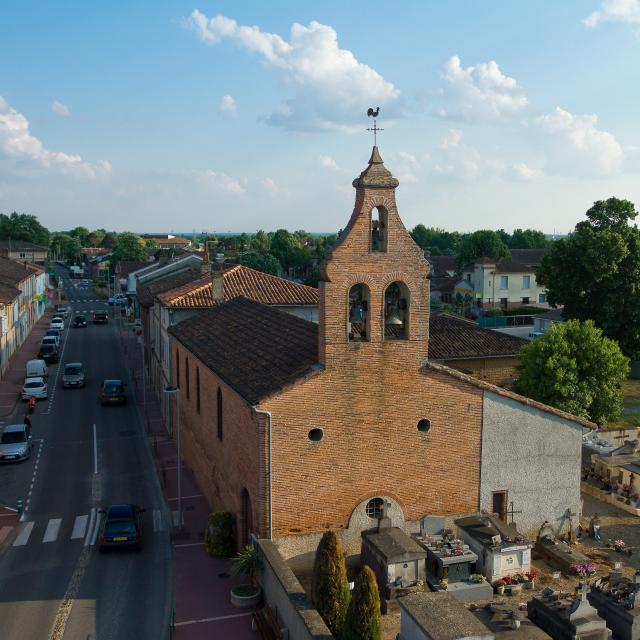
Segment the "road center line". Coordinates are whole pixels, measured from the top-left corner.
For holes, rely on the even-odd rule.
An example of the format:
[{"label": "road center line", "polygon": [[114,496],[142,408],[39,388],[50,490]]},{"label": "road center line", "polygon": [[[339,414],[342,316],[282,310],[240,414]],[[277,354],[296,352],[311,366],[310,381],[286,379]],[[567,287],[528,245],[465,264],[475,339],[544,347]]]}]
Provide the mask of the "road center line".
[{"label": "road center line", "polygon": [[94,445],[93,449],[94,455],[94,474],[95,476],[98,472],[98,459],[97,440],[97,436],[96,425],[94,422],[93,427],[93,435]]}]

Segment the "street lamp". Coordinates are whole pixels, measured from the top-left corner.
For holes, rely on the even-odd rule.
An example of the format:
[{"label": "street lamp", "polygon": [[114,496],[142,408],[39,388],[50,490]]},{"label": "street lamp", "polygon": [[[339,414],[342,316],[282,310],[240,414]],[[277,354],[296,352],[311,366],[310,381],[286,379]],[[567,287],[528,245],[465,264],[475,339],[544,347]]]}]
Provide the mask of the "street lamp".
[{"label": "street lamp", "polygon": [[181,530],[183,521],[182,522],[181,483],[181,457],[180,434],[179,396],[179,388],[170,385],[164,388],[164,392],[170,396],[175,396],[176,402],[176,431],[177,453],[177,492],[178,508],[177,506],[178,523],[177,527]]}]

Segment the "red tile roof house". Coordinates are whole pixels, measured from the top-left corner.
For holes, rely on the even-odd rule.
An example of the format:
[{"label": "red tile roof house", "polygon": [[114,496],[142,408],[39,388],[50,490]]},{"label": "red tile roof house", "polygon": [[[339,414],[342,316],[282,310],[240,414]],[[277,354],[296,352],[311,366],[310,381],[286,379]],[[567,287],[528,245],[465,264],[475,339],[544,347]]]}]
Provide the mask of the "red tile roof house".
[{"label": "red tile roof house", "polygon": [[249,533],[273,539],[289,563],[311,561],[321,533],[331,528],[339,533],[349,554],[359,554],[362,531],[376,526],[384,505],[392,524],[410,533],[419,531],[425,515],[451,518],[488,509],[504,518],[509,507],[517,512],[516,523],[524,534],[535,532],[546,519],[558,529],[568,526],[568,510],[579,514],[582,431],[592,423],[526,398],[433,361],[430,347],[429,266],[402,223],[396,207],[395,190],[398,185],[374,147],[368,167],[353,182],[357,195],[351,220],[322,265],[319,295],[319,323],[315,324],[242,296],[218,305],[169,327],[173,385],[178,387],[183,452],[212,508],[235,513],[239,542],[247,540]]},{"label": "red tile roof house", "polygon": [[150,383],[161,400],[164,415],[166,411],[164,389],[171,381],[171,356],[167,331],[169,327],[198,313],[236,297],[243,296],[280,309],[290,314],[312,321],[317,321],[318,297],[317,289],[300,284],[241,265],[210,264],[206,256],[200,270],[190,270],[181,274],[163,279],[139,288],[138,295],[141,306],[144,310],[144,322],[148,327],[148,339],[147,360]]}]

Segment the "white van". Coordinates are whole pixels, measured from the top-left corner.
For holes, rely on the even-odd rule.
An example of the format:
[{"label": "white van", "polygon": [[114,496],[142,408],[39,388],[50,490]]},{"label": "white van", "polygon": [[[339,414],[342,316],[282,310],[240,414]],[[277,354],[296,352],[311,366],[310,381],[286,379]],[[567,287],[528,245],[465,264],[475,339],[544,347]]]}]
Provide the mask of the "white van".
[{"label": "white van", "polygon": [[47,365],[45,361],[40,359],[35,359],[27,362],[26,367],[26,378],[35,377],[41,377],[46,379],[48,374],[48,370]]}]

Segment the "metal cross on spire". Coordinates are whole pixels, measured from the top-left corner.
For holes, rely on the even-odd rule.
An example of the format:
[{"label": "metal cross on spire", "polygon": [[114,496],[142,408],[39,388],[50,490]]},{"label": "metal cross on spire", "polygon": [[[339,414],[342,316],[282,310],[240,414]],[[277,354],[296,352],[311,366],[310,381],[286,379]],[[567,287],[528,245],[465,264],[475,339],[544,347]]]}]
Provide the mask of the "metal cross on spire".
[{"label": "metal cross on spire", "polygon": [[377,109],[369,108],[367,112],[368,117],[374,117],[374,123],[373,127],[367,128],[367,131],[373,131],[374,135],[374,146],[377,146],[377,131],[383,131],[384,129],[377,127],[377,123],[376,119],[379,113],[379,107],[375,107]]}]

